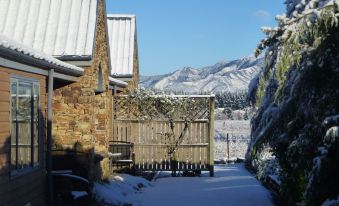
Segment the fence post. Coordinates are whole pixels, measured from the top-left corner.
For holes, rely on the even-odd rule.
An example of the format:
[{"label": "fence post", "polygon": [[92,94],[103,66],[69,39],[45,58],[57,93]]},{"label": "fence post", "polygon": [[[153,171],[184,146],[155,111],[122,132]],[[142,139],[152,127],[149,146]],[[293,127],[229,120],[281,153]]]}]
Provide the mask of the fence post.
[{"label": "fence post", "polygon": [[226,141],[227,143],[227,161],[229,162],[230,161],[229,156],[229,143],[230,145],[229,137],[229,133],[227,133]]},{"label": "fence post", "polygon": [[214,95],[210,97],[209,108],[210,115],[209,120],[209,163],[210,169],[209,167],[210,172],[210,176],[213,177],[214,175],[214,121],[215,117],[214,113],[215,107],[215,97]]}]

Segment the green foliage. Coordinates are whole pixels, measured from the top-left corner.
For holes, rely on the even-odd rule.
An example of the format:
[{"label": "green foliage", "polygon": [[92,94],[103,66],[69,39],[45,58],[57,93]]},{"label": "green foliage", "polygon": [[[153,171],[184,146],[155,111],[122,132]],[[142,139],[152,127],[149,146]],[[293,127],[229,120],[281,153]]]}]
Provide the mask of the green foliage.
[{"label": "green foliage", "polygon": [[266,83],[267,79],[263,76],[261,76],[259,80],[259,83],[256,97],[257,99],[256,103],[259,108],[262,105],[265,92],[266,87]]},{"label": "green foliage", "polygon": [[[277,32],[269,36],[267,41],[262,42],[259,49],[263,49],[266,44],[268,48],[266,52],[266,66],[260,77],[257,93],[257,103],[260,107],[252,122],[253,146],[248,154],[250,161],[254,162],[259,159],[262,148],[268,143],[277,159],[281,168],[280,177],[282,182],[281,193],[287,200],[287,205],[294,205],[299,203],[303,205],[320,205],[328,198],[335,199],[339,193],[339,166],[339,147],[327,146],[323,138],[327,135],[326,129],[322,123],[327,116],[339,114],[339,94],[337,90],[339,79],[337,69],[339,65],[339,42],[338,9],[334,7],[327,7],[316,12],[317,16],[307,15],[296,19],[279,28]],[[267,91],[272,90],[272,95]],[[271,110],[278,111],[275,113]]]},{"label": "green foliage", "polygon": [[[257,96],[257,106],[261,107],[265,92],[269,79],[275,79],[278,83],[278,88],[275,94],[275,102],[278,104],[282,96],[282,90],[285,84],[286,76],[290,69],[296,67],[302,70],[303,68],[300,64],[301,59],[309,54],[313,50],[317,48],[326,37],[329,31],[338,24],[338,20],[333,12],[333,8],[325,8],[321,13],[319,19],[313,23],[306,17],[299,20],[296,24],[296,26],[274,35],[265,42],[266,47],[274,45],[274,48],[279,48],[278,54],[274,60],[275,64],[270,64],[270,56],[269,54],[272,48],[269,49],[266,54],[266,61],[264,71],[260,78],[256,98]],[[277,34],[281,34],[280,38],[277,38]],[[261,51],[265,48],[261,45]],[[321,61],[316,63],[321,64]],[[306,63],[312,63],[310,61]]]}]

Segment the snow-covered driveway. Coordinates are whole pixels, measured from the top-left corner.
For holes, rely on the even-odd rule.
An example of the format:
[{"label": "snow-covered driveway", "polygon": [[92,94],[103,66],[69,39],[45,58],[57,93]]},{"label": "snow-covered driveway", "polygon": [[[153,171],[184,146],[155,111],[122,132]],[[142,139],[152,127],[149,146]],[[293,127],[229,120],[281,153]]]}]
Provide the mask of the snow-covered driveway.
[{"label": "snow-covered driveway", "polygon": [[159,178],[152,184],[155,186],[146,188],[140,193],[136,194],[132,197],[134,204],[132,205],[143,206],[208,206],[229,206],[233,205],[238,206],[260,206],[273,205],[270,199],[271,197],[269,192],[244,168],[243,164],[235,164],[233,165],[219,165],[215,166],[215,177],[209,177],[207,173],[200,177],[174,177]]}]

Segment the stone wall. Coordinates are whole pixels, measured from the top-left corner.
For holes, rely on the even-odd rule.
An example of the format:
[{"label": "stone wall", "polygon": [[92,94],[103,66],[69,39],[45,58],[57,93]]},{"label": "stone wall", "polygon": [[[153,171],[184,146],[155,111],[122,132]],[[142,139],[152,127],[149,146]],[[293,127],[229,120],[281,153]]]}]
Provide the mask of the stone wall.
[{"label": "stone wall", "polygon": [[[73,147],[76,142],[80,142],[84,148],[90,148],[94,147],[97,152],[106,153],[108,141],[111,139],[112,129],[112,91],[108,89],[108,76],[110,72],[108,69],[108,46],[106,35],[105,6],[103,0],[100,0],[98,6],[99,7],[96,31],[96,36],[92,66],[83,68],[85,69],[84,75],[78,79],[79,81],[66,86],[61,86],[54,91],[53,104],[53,136],[54,144],[61,147]],[[95,92],[98,86],[98,77],[99,65],[101,65],[103,77],[103,87],[105,91],[97,95]],[[59,87],[58,82],[55,87]]]},{"label": "stone wall", "polygon": [[137,37],[135,37],[135,45],[134,49],[133,66],[133,80],[131,81],[125,81],[129,84],[128,85],[127,89],[131,90],[139,88],[139,67],[138,50]]},{"label": "stone wall", "polygon": [[109,49],[106,15],[106,9],[104,1],[100,0],[99,9],[98,24],[96,34],[96,44],[94,56],[94,63],[95,73],[98,73],[99,64],[101,64],[103,70],[104,84],[104,88],[106,88],[106,92],[95,96],[95,105],[94,109],[95,119],[95,145],[96,150],[106,150],[108,146],[108,143],[112,138],[112,91],[108,89],[109,82],[108,78],[110,74],[109,67],[109,55],[108,51]]}]

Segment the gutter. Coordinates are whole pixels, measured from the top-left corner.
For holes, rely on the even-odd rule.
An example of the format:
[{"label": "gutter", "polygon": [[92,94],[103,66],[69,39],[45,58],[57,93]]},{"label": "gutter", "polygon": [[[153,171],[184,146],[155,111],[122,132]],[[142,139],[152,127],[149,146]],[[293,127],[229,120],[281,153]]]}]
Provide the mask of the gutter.
[{"label": "gutter", "polygon": [[107,18],[113,19],[117,18],[115,19],[123,19],[132,18],[136,18],[136,15],[132,14],[107,14]]},{"label": "gutter", "polygon": [[117,78],[133,78],[133,74],[119,74],[113,73],[115,74],[111,74],[112,77]]},{"label": "gutter", "polygon": [[48,202],[49,204],[47,205],[54,206],[53,189],[52,168],[52,105],[54,77],[54,69],[50,69],[48,73],[48,85],[47,114],[47,138],[46,143],[47,147],[46,156],[46,160],[47,180]]},{"label": "gutter", "polygon": [[111,85],[117,86],[119,87],[126,88],[128,85],[129,84],[125,82],[114,78],[110,76],[109,79],[110,86]]},{"label": "gutter", "polygon": [[62,56],[53,56],[53,57],[62,61],[92,61],[92,56],[88,55],[84,56],[66,55]]}]

